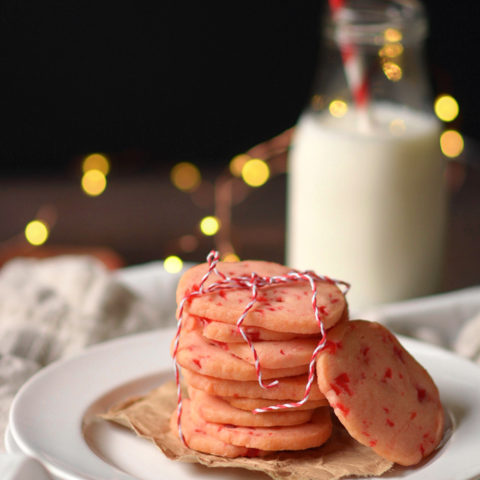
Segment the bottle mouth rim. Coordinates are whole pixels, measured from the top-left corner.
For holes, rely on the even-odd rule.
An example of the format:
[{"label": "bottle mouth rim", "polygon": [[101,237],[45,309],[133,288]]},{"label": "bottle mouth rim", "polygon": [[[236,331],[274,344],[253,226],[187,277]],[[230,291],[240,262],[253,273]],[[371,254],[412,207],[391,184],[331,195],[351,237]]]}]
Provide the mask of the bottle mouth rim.
[{"label": "bottle mouth rim", "polygon": [[346,5],[335,12],[330,11],[326,18],[326,25],[324,30],[328,36],[339,42],[347,42],[359,44],[371,44],[376,45],[385,43],[388,39],[386,32],[393,29],[400,33],[402,43],[407,43],[411,41],[417,41],[426,36],[428,28],[426,17],[423,6],[416,0],[351,0],[346,2]]}]

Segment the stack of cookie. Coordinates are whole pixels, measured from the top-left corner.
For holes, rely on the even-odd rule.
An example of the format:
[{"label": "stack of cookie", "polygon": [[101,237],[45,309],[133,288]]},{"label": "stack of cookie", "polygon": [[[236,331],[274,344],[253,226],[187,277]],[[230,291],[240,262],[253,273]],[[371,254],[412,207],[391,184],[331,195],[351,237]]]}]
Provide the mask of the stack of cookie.
[{"label": "stack of cookie", "polygon": [[[320,329],[312,310],[312,289],[309,282],[278,283],[259,289],[254,303],[242,323],[242,328],[252,343],[256,356],[235,325],[252,299],[252,292],[247,288],[223,288],[200,295],[192,296],[184,305],[176,361],[182,368],[183,377],[188,387],[189,399],[184,399],[181,420],[182,432],[187,444],[194,450],[231,457],[260,455],[266,452],[282,450],[301,450],[321,445],[330,437],[332,426],[328,403],[315,381],[311,384],[308,400],[299,406],[258,413],[252,411],[274,405],[295,404],[303,399],[309,375],[309,363],[321,337]],[[327,328],[347,319],[346,301],[341,291],[332,281],[317,282],[317,302],[323,324]],[[274,263],[257,261],[218,263],[217,270],[229,278],[249,277],[253,272],[264,278],[278,277],[282,278],[290,272],[289,268]],[[177,304],[196,289],[209,269],[206,263],[188,270],[178,283]],[[223,278],[212,271],[204,285],[205,289]],[[177,432],[176,419],[172,419],[172,429]],[[260,372],[262,386],[257,378]],[[277,379],[277,384],[270,386]]]},{"label": "stack of cookie", "polygon": [[[407,352],[392,333],[379,324],[362,320],[349,320],[346,301],[341,290],[334,282],[315,276],[317,313],[326,332],[326,341],[319,352],[313,356],[322,337],[318,319],[313,311],[312,284],[307,281],[273,281],[254,291],[234,282],[214,287],[226,279],[247,278],[254,273],[262,278],[284,279],[291,272],[287,267],[269,262],[247,261],[234,263],[218,263],[214,271],[211,264],[198,265],[186,272],[179,282],[177,293],[181,329],[173,350],[188,389],[189,399],[184,399],[180,423],[184,441],[194,450],[229,457],[266,455],[269,451],[300,450],[320,446],[328,440],[332,432],[331,411],[337,417],[352,437],[387,459],[403,465],[413,465],[428,455],[438,446],[443,434],[444,416],[437,388],[425,369]],[[170,427],[178,435],[178,416],[173,414]],[[248,343],[236,327],[240,318]],[[283,405],[281,409],[268,409],[273,405]],[[307,401],[299,403],[305,396],[309,392]]]}]

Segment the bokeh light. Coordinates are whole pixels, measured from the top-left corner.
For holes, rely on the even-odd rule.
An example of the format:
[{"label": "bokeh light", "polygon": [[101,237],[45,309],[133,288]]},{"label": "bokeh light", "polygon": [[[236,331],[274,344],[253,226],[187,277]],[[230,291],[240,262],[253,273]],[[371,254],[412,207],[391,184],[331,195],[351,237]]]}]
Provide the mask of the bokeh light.
[{"label": "bokeh light", "polygon": [[403,119],[397,118],[398,119],[393,119],[389,124],[389,129],[391,134],[394,135],[398,136],[404,134],[406,130],[406,126],[404,121]]},{"label": "bokeh light", "polygon": [[43,221],[39,220],[33,220],[27,224],[24,231],[26,240],[32,245],[37,246],[44,244],[48,238],[49,234],[49,229],[47,225]]},{"label": "bokeh light", "polygon": [[106,188],[107,182],[105,174],[99,170],[93,169],[85,172],[82,177],[81,184],[83,190],[87,195],[92,196],[97,196],[102,194]]},{"label": "bokeh light", "polygon": [[200,222],[200,229],[203,234],[207,236],[212,236],[216,234],[219,230],[220,228],[220,223],[219,219],[213,216],[205,216]]},{"label": "bokeh light", "polygon": [[404,49],[403,45],[400,43],[389,43],[385,45],[379,50],[379,56],[383,58],[394,58],[398,57],[403,53]]},{"label": "bokeh light", "polygon": [[341,118],[342,117],[346,114],[348,110],[348,106],[346,102],[342,100],[337,99],[332,101],[331,101],[328,108],[331,115],[337,118]]},{"label": "bokeh light", "polygon": [[227,262],[236,262],[240,261],[240,258],[236,254],[232,252],[227,252],[229,253],[225,253],[222,257],[222,261]]},{"label": "bokeh light", "polygon": [[183,267],[183,262],[178,256],[172,255],[164,259],[163,266],[165,270],[169,273],[177,273],[181,271]]},{"label": "bokeh light", "polygon": [[440,139],[440,145],[442,153],[446,156],[450,158],[454,158],[459,156],[463,152],[464,146],[464,142],[463,137],[458,131],[454,130],[447,130],[441,134]]},{"label": "bokeh light", "polygon": [[434,109],[435,113],[439,119],[445,122],[449,122],[454,120],[458,116],[459,112],[459,106],[457,100],[450,95],[444,94],[439,96],[438,96],[434,103]]},{"label": "bokeh light", "polygon": [[403,73],[402,69],[397,63],[390,61],[385,61],[382,66],[385,76],[391,81],[396,82],[402,79]]},{"label": "bokeh light", "polygon": [[389,27],[384,32],[384,39],[386,43],[397,43],[402,41],[403,37],[402,32],[399,30],[395,28]]},{"label": "bokeh light", "polygon": [[229,169],[232,175],[236,177],[241,177],[243,167],[247,161],[251,159],[250,155],[244,154],[239,154],[232,158],[232,159],[229,164]]},{"label": "bokeh light", "polygon": [[98,153],[93,153],[84,158],[82,165],[82,169],[84,173],[90,170],[98,170],[106,176],[110,171],[110,163],[108,159],[105,155]]},{"label": "bokeh light", "polygon": [[200,185],[201,181],[201,174],[198,168],[193,164],[189,162],[180,162],[173,167],[170,173],[171,181],[175,187],[183,191],[189,192],[193,191]]},{"label": "bokeh light", "polygon": [[261,186],[267,182],[270,176],[270,170],[268,164],[264,161],[257,158],[248,160],[244,165],[242,169],[242,178],[246,184],[252,187],[257,187]]}]

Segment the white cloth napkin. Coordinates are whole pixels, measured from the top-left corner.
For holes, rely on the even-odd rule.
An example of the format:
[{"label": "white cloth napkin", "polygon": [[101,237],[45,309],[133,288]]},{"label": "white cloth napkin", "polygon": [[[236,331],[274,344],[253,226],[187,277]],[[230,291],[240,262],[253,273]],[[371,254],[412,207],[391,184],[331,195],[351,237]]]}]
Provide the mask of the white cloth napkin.
[{"label": "white cloth napkin", "polygon": [[112,275],[101,263],[90,257],[66,256],[42,260],[28,259],[16,259],[5,265],[0,271],[0,434],[3,438],[10,404],[19,387],[36,371],[53,361],[76,354],[86,346],[119,336],[160,327],[166,321],[161,315],[166,312],[157,308],[145,298],[141,298],[116,275]]},{"label": "white cloth napkin", "polygon": [[480,286],[456,291],[382,306],[362,313],[362,318],[383,323],[397,333],[418,339],[450,350],[480,365]]}]

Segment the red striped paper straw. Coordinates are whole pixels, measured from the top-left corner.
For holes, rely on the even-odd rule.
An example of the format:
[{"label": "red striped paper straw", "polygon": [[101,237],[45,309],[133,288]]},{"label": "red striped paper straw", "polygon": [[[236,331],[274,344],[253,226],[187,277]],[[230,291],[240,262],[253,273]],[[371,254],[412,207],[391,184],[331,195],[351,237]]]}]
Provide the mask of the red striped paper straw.
[{"label": "red striped paper straw", "polygon": [[[345,40],[340,34],[339,39],[339,45],[346,77],[349,86],[356,106],[361,110],[365,110],[368,104],[369,98],[369,92],[368,79],[366,74],[362,55],[359,54],[358,49],[354,44]],[[332,16],[334,20],[338,20],[339,14],[345,6],[345,0],[328,0]]]}]

